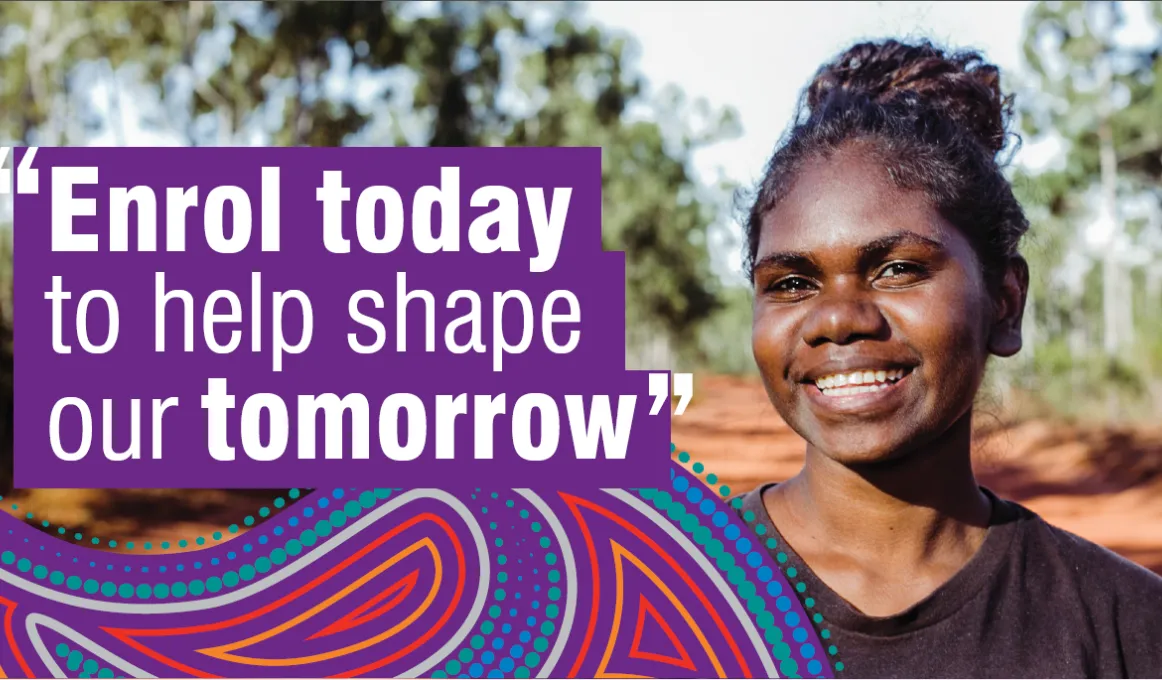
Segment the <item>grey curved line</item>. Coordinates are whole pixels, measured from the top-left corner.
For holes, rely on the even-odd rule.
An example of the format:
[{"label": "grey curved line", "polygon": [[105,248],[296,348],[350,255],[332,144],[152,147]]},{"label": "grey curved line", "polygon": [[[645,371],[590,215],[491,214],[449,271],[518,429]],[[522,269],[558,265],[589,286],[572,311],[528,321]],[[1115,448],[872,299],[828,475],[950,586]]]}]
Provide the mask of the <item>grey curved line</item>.
[{"label": "grey curved line", "polygon": [[[467,507],[448,493],[433,489],[419,489],[403,493],[371,512],[285,569],[273,573],[270,577],[216,597],[196,601],[141,604],[103,601],[52,590],[34,582],[28,581],[4,570],[0,570],[0,580],[30,593],[65,605],[88,610],[112,613],[137,614],[165,614],[203,611],[232,604],[262,592],[296,574],[333,551],[347,539],[401,506],[417,498],[427,498],[442,502],[450,507],[465,521],[476,542],[480,563],[487,566],[487,552],[483,532]],[[478,605],[483,608],[487,584],[483,584],[478,595]]]},{"label": "grey curved line", "polygon": [[90,652],[100,655],[104,661],[114,665],[138,678],[154,678],[157,677],[132,664],[116,654],[96,643],[79,632],[62,623],[42,614],[33,612],[25,617],[26,632],[39,657],[55,678],[65,678],[69,677],[59,665],[53,655],[47,648],[37,630],[37,626],[42,626],[85,646]]},{"label": "grey curved line", "polygon": [[[687,551],[695,560],[712,581],[728,603],[742,624],[763,663],[768,678],[781,678],[770,656],[767,652],[765,643],[747,613],[742,607],[735,595],[715,568],[701,550]],[[681,544],[689,544],[689,539],[651,507],[622,489],[605,489],[606,493],[614,496],[637,510]]]},{"label": "grey curved line", "polygon": [[[420,676],[440,662],[454,650],[462,645],[477,623],[486,603],[491,576],[491,569],[486,540],[480,527],[472,516],[463,514],[468,510],[456,500],[456,510],[465,520],[470,529],[477,548],[477,557],[480,573],[479,583],[475,600],[457,632],[451,637],[434,653],[411,668],[398,674],[399,678],[415,678]],[[459,508],[465,508],[463,513]],[[442,492],[431,491],[446,495]]]},{"label": "grey curved line", "polygon": [[536,677],[541,678],[549,677],[561,657],[568,642],[568,637],[574,622],[577,605],[577,570],[572,548],[563,526],[555,514],[543,499],[528,489],[515,489],[515,491],[526,499],[542,514],[557,538],[561,550],[565,571],[566,583],[570,585],[566,590],[565,610],[556,643]]}]

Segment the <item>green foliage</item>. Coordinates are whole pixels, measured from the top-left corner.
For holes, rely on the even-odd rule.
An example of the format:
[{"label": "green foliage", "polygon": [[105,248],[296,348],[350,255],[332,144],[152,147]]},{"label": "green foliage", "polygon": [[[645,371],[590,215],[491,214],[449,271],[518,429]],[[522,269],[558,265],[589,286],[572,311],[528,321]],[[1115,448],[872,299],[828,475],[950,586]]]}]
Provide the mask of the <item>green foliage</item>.
[{"label": "green foliage", "polygon": [[723,290],[721,306],[712,314],[709,322],[699,327],[697,336],[699,352],[693,360],[694,364],[714,372],[738,375],[757,375],[757,367],[754,361],[752,350],[753,292],[749,287],[736,286]]},{"label": "green foliage", "polygon": [[[628,40],[588,25],[576,5],[493,2],[444,2],[431,6],[403,3],[268,2],[258,3],[4,3],[0,18],[8,27],[0,134],[19,143],[84,143],[66,111],[92,108],[79,80],[99,65],[138,75],[133,97],[158,103],[162,112],[150,121],[185,145],[257,143],[332,146],[357,142],[443,146],[544,145],[604,147],[604,245],[627,253],[629,322],[645,324],[679,348],[719,305],[705,234],[716,216],[689,165],[692,149],[732,132],[732,115],[689,104],[680,93],[668,92],[660,102],[644,99],[642,82],[627,63],[634,47]],[[381,96],[366,102],[331,81],[357,78],[380,83]],[[117,110],[89,121],[94,132],[119,125]],[[714,121],[706,129],[692,130],[687,120],[696,116]],[[387,119],[395,123],[387,137],[375,124]],[[110,89],[125,80],[106,75]],[[35,42],[46,35],[55,36],[48,46]]]},{"label": "green foliage", "polygon": [[[1099,117],[1106,99],[1117,109],[1112,126],[1114,144],[1118,151],[1120,171],[1154,183],[1162,178],[1162,125],[1162,87],[1157,87],[1158,76],[1162,76],[1161,43],[1130,47],[1115,38],[1129,21],[1124,2],[1038,2],[1030,12],[1024,48],[1025,57],[1034,74],[1033,91],[1026,93],[1022,114],[1025,132],[1036,137],[1051,131],[1064,137],[1070,143],[1065,174],[1071,182],[1061,188],[1085,186],[1099,173]],[[1101,85],[1098,63],[1109,60],[1112,80],[1109,96]],[[1158,29],[1161,3],[1148,2],[1147,18],[1154,16],[1152,29]]]},{"label": "green foliage", "polygon": [[[1162,410],[1162,298],[1148,289],[1146,272],[1162,269],[1162,252],[1157,252],[1162,222],[1150,223],[1149,210],[1162,217],[1162,41],[1162,2],[1145,3],[1143,16],[1132,19],[1126,2],[1038,2],[1029,13],[1024,52],[1034,78],[1020,95],[1023,132],[1034,139],[1056,136],[1064,147],[1061,166],[1033,174],[1018,173],[1013,184],[1032,221],[1031,242],[1025,251],[1032,269],[1030,320],[1035,330],[1032,361],[1022,364],[1014,379],[1040,393],[1041,398],[1058,410],[1072,413],[1099,412],[1109,419],[1127,415],[1127,404],[1137,404],[1154,419]],[[1142,258],[1136,264],[1118,259],[1106,261],[1106,248],[1092,248],[1083,237],[1098,213],[1102,179],[1102,125],[1106,126],[1114,160],[1109,184],[1116,192],[1123,235]],[[1118,36],[1129,21],[1144,18],[1156,37],[1150,44],[1128,44]],[[1106,354],[1101,343],[1112,326],[1132,337],[1113,355]],[[1125,288],[1106,296],[1104,266],[1129,282]],[[1131,206],[1146,207],[1147,217],[1130,212]],[[1106,314],[1108,305],[1121,306],[1113,318]]]},{"label": "green foliage", "polygon": [[[649,120],[631,120],[627,114],[641,92],[641,84],[625,67],[627,46],[624,40],[607,38],[592,28],[582,29],[567,21],[558,22],[547,48],[530,52],[521,66],[528,79],[521,87],[528,93],[548,92],[548,100],[535,114],[516,121],[503,143],[512,146],[600,146],[603,150],[603,243],[607,250],[625,251],[627,260],[627,323],[644,325],[667,336],[682,349],[688,348],[690,333],[719,307],[719,295],[707,250],[707,228],[717,217],[700,194],[705,191],[690,173],[690,156],[696,145],[711,142],[733,131],[733,116],[696,107],[692,113],[682,93],[670,90],[653,108]],[[708,130],[690,130],[684,123],[685,116],[716,117]],[[680,136],[669,135],[655,120],[668,118],[680,124]]]}]

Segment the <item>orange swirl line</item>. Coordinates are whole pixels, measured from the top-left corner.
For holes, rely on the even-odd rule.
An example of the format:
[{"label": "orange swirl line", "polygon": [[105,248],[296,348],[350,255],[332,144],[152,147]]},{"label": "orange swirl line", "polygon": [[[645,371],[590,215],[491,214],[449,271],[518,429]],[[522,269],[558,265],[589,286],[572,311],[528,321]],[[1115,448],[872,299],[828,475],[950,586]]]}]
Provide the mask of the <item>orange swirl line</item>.
[{"label": "orange swirl line", "polygon": [[569,506],[570,510],[579,521],[579,525],[585,538],[593,567],[594,603],[580,653],[568,677],[575,678],[593,638],[597,615],[598,585],[596,555],[592,537],[585,523],[581,518],[576,506],[582,506],[616,523],[647,545],[673,569],[694,593],[714,621],[715,625],[728,643],[741,670],[743,677],[749,678],[753,677],[737,643],[727,630],[723,620],[704,593],[669,553],[665,551],[642,531],[611,511],[595,503],[564,492],[558,493]]},{"label": "orange swirl line", "polygon": [[383,534],[343,561],[283,597],[260,608],[224,621],[183,627],[154,629],[133,629],[102,626],[103,630],[143,654],[178,671],[200,678],[215,678],[219,677],[170,658],[144,645],[134,638],[143,637],[166,637],[218,631],[248,622],[276,610],[297,599],[333,577],[374,550],[404,531],[424,521],[433,521],[444,530],[455,546],[460,571],[458,578],[456,602],[463,588],[464,576],[464,558],[460,542],[448,524],[438,516],[428,511],[412,517]]}]

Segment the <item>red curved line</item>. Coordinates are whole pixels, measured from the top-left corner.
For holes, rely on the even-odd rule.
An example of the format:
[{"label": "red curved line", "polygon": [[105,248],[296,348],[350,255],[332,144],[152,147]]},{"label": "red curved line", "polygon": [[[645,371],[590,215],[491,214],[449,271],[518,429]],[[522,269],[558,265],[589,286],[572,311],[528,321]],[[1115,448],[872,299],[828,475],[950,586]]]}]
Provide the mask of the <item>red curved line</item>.
[{"label": "red curved line", "polygon": [[[639,594],[639,605],[638,616],[634,636],[628,656],[633,658],[658,662],[676,666],[694,672],[696,668],[689,654],[672,629],[644,594]],[[642,636],[644,632],[645,617],[648,613],[661,628],[680,656],[678,659],[658,653],[643,651],[640,647]]]},{"label": "red curved line", "polygon": [[4,619],[4,629],[6,638],[16,660],[21,669],[27,678],[34,678],[35,676],[33,672],[26,662],[17,644],[13,630],[13,618],[17,603],[0,596],[0,604],[3,604],[7,610]]},{"label": "red curved line", "polygon": [[331,678],[346,678],[355,677],[376,670],[397,660],[419,648],[441,630],[445,624],[451,617],[462,596],[466,582],[466,561],[462,545],[450,526],[443,519],[433,516],[433,520],[444,529],[446,534],[452,542],[457,561],[457,579],[454,593],[451,601],[443,614],[424,634],[408,645],[389,655],[360,667],[340,674],[329,676]]},{"label": "red curved line", "polygon": [[575,678],[587,654],[592,641],[595,630],[600,594],[600,574],[597,561],[597,556],[593,538],[585,522],[580,515],[579,510],[569,499],[577,499],[564,493],[560,493],[577,521],[584,537],[591,566],[591,577],[593,588],[592,605],[590,611],[590,616],[578,655],[573,666],[567,675],[568,678]]},{"label": "red curved line", "polygon": [[194,677],[216,679],[224,677],[222,676],[214,675],[172,659],[152,649],[145,646],[141,643],[133,638],[116,636],[126,644],[134,649],[158,662],[166,665],[174,669]]},{"label": "red curved line", "polygon": [[[745,677],[753,677],[734,638],[730,635],[717,611],[711,604],[705,594],[673,558],[643,532],[611,511],[590,501],[561,492],[559,493],[567,503],[581,505],[613,521],[628,531],[655,551],[683,580],[692,590],[714,621],[720,632],[727,641]],[[591,618],[591,625],[596,622]]]},{"label": "red curved line", "polygon": [[[128,629],[112,627],[100,627],[106,632],[156,661],[193,676],[204,678],[220,678],[172,659],[138,642],[135,637],[161,637],[194,634],[221,630],[248,622],[273,611],[304,595],[400,533],[422,521],[434,521],[443,527],[448,525],[434,513],[426,512],[417,515],[388,531],[337,565],[295,590],[279,599],[251,612],[224,621],[177,628],[147,629]],[[445,531],[456,541],[449,527]]]},{"label": "red curved line", "polygon": [[[367,601],[344,616],[306,639],[311,640],[318,639],[346,631],[378,618],[398,605],[414,590],[418,580],[419,569],[398,580]],[[368,611],[387,598],[392,598],[369,613]]]}]

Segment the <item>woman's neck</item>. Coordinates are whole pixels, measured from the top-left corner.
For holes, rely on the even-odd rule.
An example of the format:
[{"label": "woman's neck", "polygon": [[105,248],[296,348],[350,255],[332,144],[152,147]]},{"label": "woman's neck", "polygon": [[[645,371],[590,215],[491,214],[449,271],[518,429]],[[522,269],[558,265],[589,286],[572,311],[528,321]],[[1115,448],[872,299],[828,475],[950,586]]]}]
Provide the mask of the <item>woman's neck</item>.
[{"label": "woman's neck", "polygon": [[[826,583],[829,569],[839,572],[836,580],[873,581],[888,573],[904,581],[926,573],[932,584],[950,576],[972,557],[983,541],[991,514],[991,502],[978,486],[971,468],[971,418],[967,415],[945,435],[920,450],[892,462],[856,467],[845,466],[809,448],[804,469],[794,478],[774,489],[765,502],[780,530],[792,546]],[[851,572],[865,569],[859,565],[877,565],[866,569],[877,571],[859,577]],[[914,593],[902,597],[907,601]]]}]

